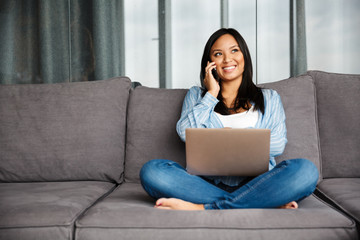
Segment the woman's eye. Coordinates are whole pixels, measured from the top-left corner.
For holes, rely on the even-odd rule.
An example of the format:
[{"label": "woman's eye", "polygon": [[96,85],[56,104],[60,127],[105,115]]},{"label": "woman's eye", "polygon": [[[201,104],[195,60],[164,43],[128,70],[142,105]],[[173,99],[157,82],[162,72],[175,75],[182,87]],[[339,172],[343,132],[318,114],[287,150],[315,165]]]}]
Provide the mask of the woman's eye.
[{"label": "woman's eye", "polygon": [[220,54],[222,53],[218,52],[214,54],[215,57],[220,56],[222,55]]},{"label": "woman's eye", "polygon": [[239,49],[233,49],[232,52],[234,53],[239,51]]}]

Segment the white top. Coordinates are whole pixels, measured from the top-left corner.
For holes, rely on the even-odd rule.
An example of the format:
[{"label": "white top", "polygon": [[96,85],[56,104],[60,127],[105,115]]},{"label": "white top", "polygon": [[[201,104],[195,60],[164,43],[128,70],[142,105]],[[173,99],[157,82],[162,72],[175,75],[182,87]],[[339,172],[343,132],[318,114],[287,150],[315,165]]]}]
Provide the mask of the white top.
[{"label": "white top", "polygon": [[218,113],[216,113],[222,123],[224,127],[237,128],[254,128],[258,120],[259,116],[258,111],[254,110],[254,106],[252,106],[249,110],[244,112],[235,114],[227,115],[222,115]]}]

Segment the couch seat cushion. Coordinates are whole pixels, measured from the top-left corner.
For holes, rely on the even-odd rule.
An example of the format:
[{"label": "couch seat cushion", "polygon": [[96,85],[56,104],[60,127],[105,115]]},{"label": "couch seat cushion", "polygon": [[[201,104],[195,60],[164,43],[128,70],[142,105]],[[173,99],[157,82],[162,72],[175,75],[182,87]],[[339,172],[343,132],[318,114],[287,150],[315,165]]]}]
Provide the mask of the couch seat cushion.
[{"label": "couch seat cushion", "polygon": [[115,78],[101,81],[51,84],[0,85],[0,182],[77,181],[106,181],[121,182],[125,152],[126,110],[131,84],[129,78]]},{"label": "couch seat cushion", "polygon": [[74,222],[78,216],[91,206],[100,198],[113,189],[115,185],[107,182],[50,182],[46,183],[0,183],[0,239],[72,239],[73,234]]},{"label": "couch seat cushion", "polygon": [[120,236],[124,239],[238,239],[261,239],[265,238],[276,239],[349,239],[356,238],[356,228],[354,222],[316,198],[312,196],[302,201],[298,210],[269,209],[248,209],[226,210],[190,211],[159,210],[153,207],[155,201],[146,194],[139,183],[124,183],[102,201],[91,209],[81,218],[76,223],[76,238],[80,240],[85,239],[116,239]]},{"label": "couch seat cushion", "polygon": [[326,179],[321,182],[318,186],[318,190],[331,200],[334,203],[344,211],[355,219],[356,219],[359,224],[360,222],[360,178],[336,178],[332,179]]}]

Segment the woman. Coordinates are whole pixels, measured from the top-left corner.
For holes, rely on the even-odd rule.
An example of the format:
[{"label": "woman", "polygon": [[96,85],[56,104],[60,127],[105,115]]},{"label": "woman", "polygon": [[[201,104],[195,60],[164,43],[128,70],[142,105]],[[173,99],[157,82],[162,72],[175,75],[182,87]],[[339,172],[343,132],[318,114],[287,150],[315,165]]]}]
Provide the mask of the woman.
[{"label": "woman", "polygon": [[244,208],[298,208],[297,202],[311,194],[315,189],[318,178],[318,171],[313,163],[305,159],[296,159],[284,161],[276,165],[274,157],[283,153],[287,141],[286,136],[285,115],[280,97],[274,90],[258,88],[252,81],[252,66],[250,54],[246,43],[239,33],[233,29],[220,29],[210,37],[205,47],[201,64],[201,81],[202,87],[192,87],[186,95],[183,105],[181,117],[176,126],[179,136],[185,142],[185,128],[221,128],[225,127],[238,128],[266,128],[271,130],[269,171],[255,178],[222,176],[207,177],[191,175],[182,167],[173,161],[160,159],[150,161],[143,166],[140,173],[141,183],[149,195],[157,199],[155,207],[162,209],[197,210]]}]

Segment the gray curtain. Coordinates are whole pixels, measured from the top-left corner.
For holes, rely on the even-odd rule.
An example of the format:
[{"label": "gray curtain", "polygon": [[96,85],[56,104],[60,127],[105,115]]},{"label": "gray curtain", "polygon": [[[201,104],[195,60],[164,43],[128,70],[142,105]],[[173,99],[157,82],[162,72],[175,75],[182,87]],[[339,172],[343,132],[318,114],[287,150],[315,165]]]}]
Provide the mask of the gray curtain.
[{"label": "gray curtain", "polygon": [[0,0],[0,84],[72,82],[79,81],[99,80],[117,76],[124,75],[123,0]]}]

